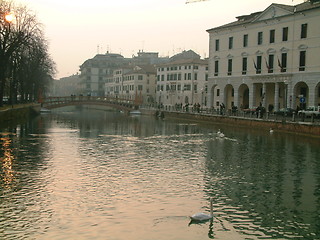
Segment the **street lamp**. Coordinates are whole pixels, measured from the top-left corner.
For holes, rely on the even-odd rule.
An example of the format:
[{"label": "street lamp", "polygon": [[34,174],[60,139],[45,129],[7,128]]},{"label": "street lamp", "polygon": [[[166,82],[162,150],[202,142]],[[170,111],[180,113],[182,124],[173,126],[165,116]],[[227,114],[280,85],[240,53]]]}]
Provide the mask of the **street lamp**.
[{"label": "street lamp", "polygon": [[4,16],[4,18],[5,22],[10,23],[14,20],[14,16],[10,11],[9,13],[5,13]]}]

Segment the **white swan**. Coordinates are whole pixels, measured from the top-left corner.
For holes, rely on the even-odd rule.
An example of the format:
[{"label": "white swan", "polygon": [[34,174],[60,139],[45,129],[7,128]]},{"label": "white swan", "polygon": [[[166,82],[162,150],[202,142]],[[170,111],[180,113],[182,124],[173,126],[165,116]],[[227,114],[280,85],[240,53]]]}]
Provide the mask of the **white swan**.
[{"label": "white swan", "polygon": [[221,138],[225,137],[224,132],[223,134],[220,130],[220,128],[217,133],[217,136]]},{"label": "white swan", "polygon": [[271,133],[275,132],[274,131],[271,127],[269,132]]},{"label": "white swan", "polygon": [[197,213],[191,216],[190,217],[192,221],[198,222],[202,222],[207,221],[213,218],[213,198],[210,198],[210,214],[201,213]]}]

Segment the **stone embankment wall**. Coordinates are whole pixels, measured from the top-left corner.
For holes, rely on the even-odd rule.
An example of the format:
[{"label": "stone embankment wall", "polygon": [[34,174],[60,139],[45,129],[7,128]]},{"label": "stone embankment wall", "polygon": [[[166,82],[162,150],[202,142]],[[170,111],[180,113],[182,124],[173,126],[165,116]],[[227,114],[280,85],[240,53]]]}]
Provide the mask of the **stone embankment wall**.
[{"label": "stone embankment wall", "polygon": [[198,121],[204,121],[209,123],[218,124],[223,124],[235,126],[240,126],[253,128],[268,129],[272,128],[273,129],[279,131],[294,133],[299,134],[303,134],[318,137],[320,137],[320,125],[310,123],[302,122],[292,122],[280,121],[249,118],[236,117],[228,116],[229,117],[223,116],[218,116],[198,114],[174,112],[164,112],[164,116],[170,118],[177,118],[193,120]]},{"label": "stone embankment wall", "polygon": [[36,104],[32,104],[34,105],[14,105],[13,107],[1,110],[0,111],[0,123],[3,122],[9,122],[14,121],[20,119],[25,119],[33,115],[39,114],[40,112],[40,105]]}]

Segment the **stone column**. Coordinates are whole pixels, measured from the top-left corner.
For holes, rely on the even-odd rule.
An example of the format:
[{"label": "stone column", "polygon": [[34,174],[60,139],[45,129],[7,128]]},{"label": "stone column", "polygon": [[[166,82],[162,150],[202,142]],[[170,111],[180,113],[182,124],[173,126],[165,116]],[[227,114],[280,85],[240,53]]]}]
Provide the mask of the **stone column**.
[{"label": "stone column", "polygon": [[279,83],[277,82],[275,83],[275,87],[274,102],[274,111],[278,111],[279,109]]},{"label": "stone column", "polygon": [[256,85],[253,83],[252,83],[249,89],[249,108],[257,107],[256,104],[255,100],[256,96],[255,97],[256,93]]},{"label": "stone column", "polygon": [[292,82],[290,82],[292,81],[288,82],[286,88],[287,86],[287,100],[286,98],[287,104],[287,108],[293,108],[293,95]]},{"label": "stone column", "polygon": [[266,83],[263,83],[262,94],[263,94],[262,105],[264,108],[267,108],[266,104],[267,102],[267,92],[266,94],[267,88],[266,87]]},{"label": "stone column", "polygon": [[238,88],[235,88],[234,86],[234,105],[238,107],[239,108],[240,107],[239,104],[239,95]]},{"label": "stone column", "polygon": [[212,87],[209,91],[208,89],[207,96],[207,106],[210,110],[211,109],[213,105],[212,103],[213,99],[212,100],[214,93],[213,94],[214,88]]}]

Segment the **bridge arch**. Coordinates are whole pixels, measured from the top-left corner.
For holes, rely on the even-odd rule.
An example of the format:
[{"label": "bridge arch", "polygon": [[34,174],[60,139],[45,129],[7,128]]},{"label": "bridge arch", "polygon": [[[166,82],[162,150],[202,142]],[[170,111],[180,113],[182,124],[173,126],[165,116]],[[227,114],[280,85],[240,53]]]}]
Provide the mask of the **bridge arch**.
[{"label": "bridge arch", "polygon": [[134,100],[123,99],[114,97],[105,97],[85,96],[69,96],[65,97],[49,97],[41,100],[40,102],[42,107],[46,108],[47,109],[52,109],[69,106],[90,105],[108,106],[109,107],[125,111],[130,111],[134,109],[138,109],[140,104],[142,104],[138,101]]}]

